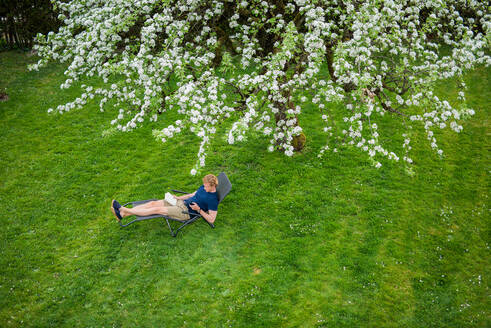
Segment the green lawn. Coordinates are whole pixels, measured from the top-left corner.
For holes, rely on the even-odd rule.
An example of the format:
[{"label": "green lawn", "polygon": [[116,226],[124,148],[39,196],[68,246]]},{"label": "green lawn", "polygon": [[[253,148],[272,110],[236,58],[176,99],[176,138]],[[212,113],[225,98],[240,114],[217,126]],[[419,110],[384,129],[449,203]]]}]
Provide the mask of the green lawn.
[{"label": "green lawn", "polygon": [[[246,144],[230,146],[221,137],[214,140],[204,173],[226,171],[234,189],[220,206],[214,231],[202,221],[188,227],[176,238],[171,238],[164,221],[150,220],[121,229],[110,212],[110,202],[114,197],[122,202],[159,197],[172,188],[193,191],[202,181],[189,175],[200,141],[187,131],[166,145],[155,141],[151,131],[164,123],[151,123],[130,133],[106,133],[115,114],[109,110],[101,114],[95,101],[85,108],[61,115],[47,114],[46,109],[71,100],[79,94],[77,87],[60,91],[65,66],[53,64],[39,72],[27,72],[26,66],[37,59],[18,52],[0,52],[0,89],[6,86],[10,99],[0,103],[0,224],[0,327],[396,327],[490,327],[490,176],[491,170],[489,117],[491,96],[490,69],[482,68],[467,75],[469,104],[477,114],[466,122],[460,134],[445,130],[437,133],[446,158],[436,156],[422,133],[412,141],[413,175],[408,174],[405,165],[384,161],[381,169],[373,168],[366,155],[346,147],[320,161],[316,156],[325,139],[318,126],[318,113],[311,111],[302,116],[308,141],[306,149],[292,158],[265,151],[268,141],[251,137]],[[445,80],[436,92],[455,100],[455,84]],[[388,116],[385,137],[392,135]]]}]

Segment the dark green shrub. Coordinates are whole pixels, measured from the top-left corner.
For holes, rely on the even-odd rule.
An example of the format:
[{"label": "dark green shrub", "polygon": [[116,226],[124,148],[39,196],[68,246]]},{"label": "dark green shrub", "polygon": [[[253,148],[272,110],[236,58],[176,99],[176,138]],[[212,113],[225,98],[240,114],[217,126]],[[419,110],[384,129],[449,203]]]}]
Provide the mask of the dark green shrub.
[{"label": "dark green shrub", "polygon": [[0,5],[0,50],[17,48],[26,50],[32,47],[34,37],[38,33],[46,34],[50,31],[54,31],[58,30],[60,23],[49,0],[1,0]]}]

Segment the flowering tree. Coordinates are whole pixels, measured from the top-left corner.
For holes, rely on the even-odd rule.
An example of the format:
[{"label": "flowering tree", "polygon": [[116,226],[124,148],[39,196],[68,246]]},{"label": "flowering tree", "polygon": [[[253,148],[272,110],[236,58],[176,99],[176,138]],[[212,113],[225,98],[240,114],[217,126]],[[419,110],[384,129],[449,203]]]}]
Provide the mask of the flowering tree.
[{"label": "flowering tree", "polygon": [[[412,162],[409,155],[412,126],[423,127],[432,148],[442,155],[432,131],[448,127],[457,132],[462,131],[461,120],[475,112],[465,106],[465,85],[462,80],[463,73],[478,64],[491,64],[491,58],[484,53],[490,48],[491,17],[484,2],[475,0],[372,0],[280,0],[274,1],[240,0],[73,0],[53,2],[64,24],[57,33],[37,36],[35,48],[42,59],[30,69],[37,69],[52,60],[71,63],[65,73],[67,78],[60,88],[67,88],[84,76],[99,75],[108,86],[101,88],[83,85],[83,93],[75,100],[52,109],[61,113],[84,106],[93,97],[100,98],[100,110],[104,110],[111,99],[118,112],[111,123],[122,131],[130,131],[145,121],[158,121],[159,115],[174,109],[182,118],[159,131],[154,131],[156,137],[164,142],[187,128],[201,139],[197,162],[191,173],[204,166],[207,148],[219,125],[226,124],[229,144],[245,140],[247,133],[260,133],[270,140],[269,150],[279,149],[289,156],[304,146],[305,138],[298,119],[307,103],[313,103],[323,123],[327,144],[319,151],[319,157],[340,143],[352,145],[367,153],[378,168],[382,158]],[[404,122],[401,134],[404,140],[399,155],[385,148],[379,137],[377,122],[385,114]],[[452,106],[431,92],[435,81],[455,76],[460,81],[459,104]],[[343,107],[342,120],[332,110]]]}]

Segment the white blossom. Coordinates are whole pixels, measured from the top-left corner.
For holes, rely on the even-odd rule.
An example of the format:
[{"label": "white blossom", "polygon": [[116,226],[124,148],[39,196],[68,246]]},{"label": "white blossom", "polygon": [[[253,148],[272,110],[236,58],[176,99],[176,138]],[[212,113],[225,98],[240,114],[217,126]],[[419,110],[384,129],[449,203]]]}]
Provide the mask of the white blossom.
[{"label": "white blossom", "polygon": [[[179,120],[154,132],[156,139],[166,141],[186,130],[193,132],[201,141],[193,174],[204,165],[210,141],[218,131],[225,131],[224,141],[233,144],[247,140],[247,135],[256,131],[271,140],[267,150],[282,149],[288,157],[293,155],[293,140],[302,133],[301,114],[311,108],[321,111],[320,119],[328,140],[318,153],[323,154],[341,131],[343,143],[365,152],[371,158],[384,157],[397,162],[400,156],[384,147],[379,118],[387,114],[406,119],[402,134],[419,127],[425,134],[432,148],[441,156],[432,128],[448,128],[457,133],[463,131],[462,120],[476,113],[473,109],[465,107],[465,87],[462,74],[478,65],[491,65],[487,37],[491,31],[491,17],[484,2],[451,0],[445,1],[403,2],[390,0],[347,2],[295,0],[285,1],[282,8],[273,6],[267,1],[256,2],[176,0],[158,2],[151,0],[132,1],[128,0],[106,1],[91,6],[81,0],[55,1],[63,24],[58,31],[36,37],[35,47],[41,59],[28,68],[37,70],[53,59],[67,63],[66,79],[59,87],[66,90],[85,77],[97,76],[104,82],[103,86],[83,86],[81,96],[47,111],[62,113],[84,106],[96,98],[102,111],[116,107],[110,124],[122,131],[130,131],[147,122],[162,122],[170,114],[179,116]],[[457,102],[450,103],[435,96],[431,90],[438,80],[454,78],[459,84]],[[230,42],[225,42],[215,23],[220,18],[228,24]],[[401,155],[406,163],[411,163],[409,139],[405,137]],[[439,51],[442,45],[450,50],[448,55]],[[266,23],[273,11],[274,23]],[[460,16],[465,10],[466,18]]]}]

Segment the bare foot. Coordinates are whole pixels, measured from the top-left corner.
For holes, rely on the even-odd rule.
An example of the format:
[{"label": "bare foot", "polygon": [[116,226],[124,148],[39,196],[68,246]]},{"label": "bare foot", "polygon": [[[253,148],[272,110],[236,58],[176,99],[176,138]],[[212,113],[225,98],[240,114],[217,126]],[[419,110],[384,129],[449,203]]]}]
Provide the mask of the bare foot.
[{"label": "bare foot", "polygon": [[118,221],[118,222],[122,222],[121,221],[117,216],[115,211],[113,207],[111,207],[111,210],[114,215]]}]

